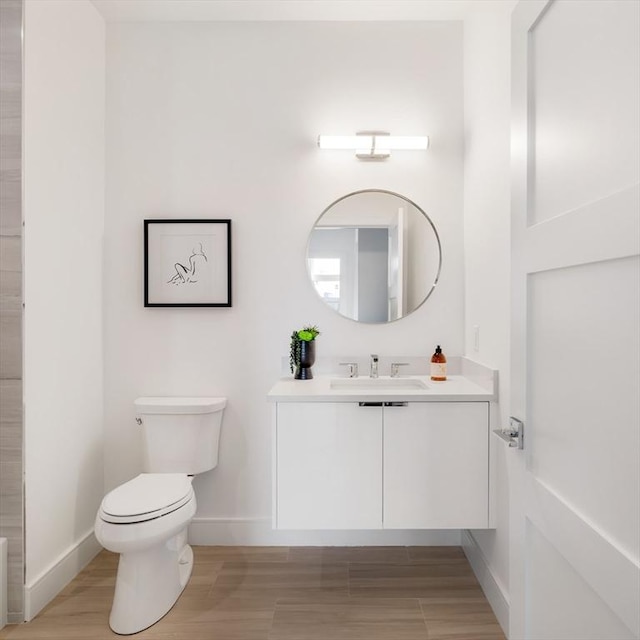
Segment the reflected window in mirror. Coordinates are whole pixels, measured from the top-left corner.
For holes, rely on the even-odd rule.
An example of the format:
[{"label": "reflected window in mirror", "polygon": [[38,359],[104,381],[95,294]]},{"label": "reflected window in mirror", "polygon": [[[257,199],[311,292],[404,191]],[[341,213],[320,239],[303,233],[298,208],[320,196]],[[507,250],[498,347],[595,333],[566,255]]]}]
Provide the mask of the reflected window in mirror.
[{"label": "reflected window in mirror", "polygon": [[326,304],[337,311],[339,310],[340,294],[340,288],[341,262],[339,258],[309,258],[309,272],[313,283],[316,290]]}]

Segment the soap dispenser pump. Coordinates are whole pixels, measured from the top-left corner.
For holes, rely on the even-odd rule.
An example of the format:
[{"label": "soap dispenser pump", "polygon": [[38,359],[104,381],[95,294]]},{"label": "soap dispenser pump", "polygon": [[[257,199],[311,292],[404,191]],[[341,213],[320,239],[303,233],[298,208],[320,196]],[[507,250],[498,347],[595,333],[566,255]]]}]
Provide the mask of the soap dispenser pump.
[{"label": "soap dispenser pump", "polygon": [[446,358],[442,351],[440,345],[437,345],[435,352],[432,357],[430,368],[431,380],[436,381],[446,381]]}]

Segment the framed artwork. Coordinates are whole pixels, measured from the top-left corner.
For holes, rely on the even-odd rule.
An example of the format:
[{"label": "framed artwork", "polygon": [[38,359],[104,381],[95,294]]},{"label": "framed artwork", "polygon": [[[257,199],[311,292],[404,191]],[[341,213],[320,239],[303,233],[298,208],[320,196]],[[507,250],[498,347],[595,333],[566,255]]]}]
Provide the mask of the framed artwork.
[{"label": "framed artwork", "polygon": [[154,219],[144,221],[144,307],[231,307],[231,219]]}]

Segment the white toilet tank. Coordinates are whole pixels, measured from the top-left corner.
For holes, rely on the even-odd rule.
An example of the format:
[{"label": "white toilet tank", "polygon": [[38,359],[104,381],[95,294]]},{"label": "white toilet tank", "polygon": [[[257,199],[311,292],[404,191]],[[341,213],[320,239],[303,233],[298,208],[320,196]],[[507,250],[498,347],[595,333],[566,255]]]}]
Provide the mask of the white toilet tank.
[{"label": "white toilet tank", "polygon": [[135,400],[136,413],[143,430],[144,452],[144,471],[150,473],[175,473],[198,474],[209,470],[217,466],[218,460],[220,430],[223,412],[226,405],[226,397],[142,397]]}]

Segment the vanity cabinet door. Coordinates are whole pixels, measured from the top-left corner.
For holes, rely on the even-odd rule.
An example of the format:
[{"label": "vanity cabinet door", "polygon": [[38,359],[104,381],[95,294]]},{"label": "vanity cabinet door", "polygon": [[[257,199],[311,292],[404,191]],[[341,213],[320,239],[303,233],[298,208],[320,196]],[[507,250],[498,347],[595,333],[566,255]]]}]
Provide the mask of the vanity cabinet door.
[{"label": "vanity cabinet door", "polygon": [[384,528],[396,529],[467,528],[488,528],[489,469],[488,462],[488,441],[489,437],[488,402],[425,402],[385,408],[384,413]]},{"label": "vanity cabinet door", "polygon": [[278,403],[277,408],[276,435],[276,526],[280,529],[370,529],[382,527],[382,407],[361,407],[356,403],[306,403]]}]

